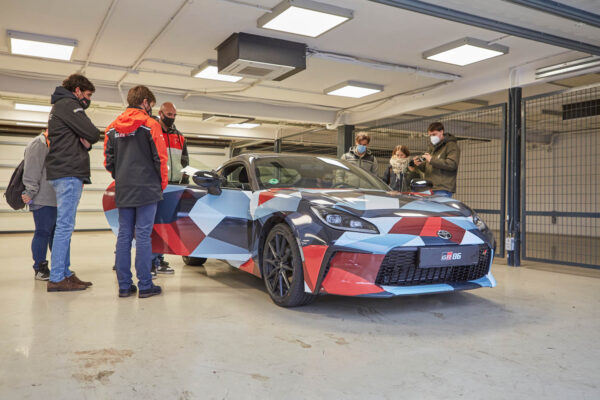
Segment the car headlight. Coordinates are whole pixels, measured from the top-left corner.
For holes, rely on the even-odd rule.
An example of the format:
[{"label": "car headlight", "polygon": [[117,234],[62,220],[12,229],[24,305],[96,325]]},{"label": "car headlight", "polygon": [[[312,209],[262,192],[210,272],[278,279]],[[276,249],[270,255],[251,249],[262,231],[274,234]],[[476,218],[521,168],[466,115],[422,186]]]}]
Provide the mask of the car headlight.
[{"label": "car headlight", "polygon": [[378,234],[379,232],[376,226],[365,220],[340,210],[329,207],[319,207],[311,206],[310,208],[317,217],[326,225],[332,228],[342,230],[366,233]]},{"label": "car headlight", "polygon": [[472,215],[472,220],[473,222],[480,231],[484,231],[488,229],[487,225],[484,222],[474,211]]}]

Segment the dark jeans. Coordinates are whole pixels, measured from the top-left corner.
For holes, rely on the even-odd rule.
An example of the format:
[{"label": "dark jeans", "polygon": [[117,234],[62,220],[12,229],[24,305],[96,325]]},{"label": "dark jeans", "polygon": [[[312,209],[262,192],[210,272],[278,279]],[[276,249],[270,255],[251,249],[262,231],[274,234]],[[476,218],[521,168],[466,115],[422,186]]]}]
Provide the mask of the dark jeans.
[{"label": "dark jeans", "polygon": [[129,207],[118,208],[119,216],[119,231],[117,239],[116,252],[116,272],[119,285],[119,289],[128,289],[132,285],[131,260],[131,247],[135,231],[136,247],[135,266],[139,289],[144,290],[149,289],[152,285],[151,266],[152,258],[151,234],[158,203],[154,203],[140,207]]},{"label": "dark jeans", "polygon": [[47,250],[52,248],[53,238],[56,224],[57,212],[57,208],[50,206],[44,206],[40,208],[32,211],[35,226],[35,230],[31,245],[32,255],[34,262],[33,268],[37,271],[39,268],[42,262],[46,261]]}]

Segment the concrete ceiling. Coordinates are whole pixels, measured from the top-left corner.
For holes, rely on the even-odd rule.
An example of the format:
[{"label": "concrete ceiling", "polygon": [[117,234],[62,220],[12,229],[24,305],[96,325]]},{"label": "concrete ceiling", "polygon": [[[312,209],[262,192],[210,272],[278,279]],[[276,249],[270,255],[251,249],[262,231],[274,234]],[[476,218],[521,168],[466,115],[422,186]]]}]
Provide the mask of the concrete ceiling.
[{"label": "concrete ceiling", "polygon": [[[257,28],[256,20],[280,0],[229,1],[225,0],[166,1],[150,0],[58,0],[52,1],[20,0],[4,3],[0,16],[0,63],[0,122],[19,120],[45,120],[39,113],[15,112],[10,109],[16,99],[47,102],[49,93],[67,75],[81,70],[89,62],[85,72],[98,88],[90,115],[99,127],[107,125],[123,107],[116,84],[121,82],[123,94],[132,85],[144,84],[154,88],[158,101],[173,101],[179,108],[178,126],[189,134],[268,138],[295,133],[319,125],[353,124],[393,117],[399,114],[434,115],[454,110],[458,111],[493,103],[505,96],[505,90],[513,85],[537,87],[536,92],[552,91],[577,83],[577,78],[567,75],[554,85],[551,79],[536,81],[533,74],[536,68],[586,56],[579,52],[399,9],[365,0],[328,0],[323,2],[354,10],[354,19],[315,39]],[[190,77],[190,70],[208,59],[217,59],[215,48],[233,32],[243,32],[306,43],[310,49],[418,68],[416,72],[375,68],[373,64],[342,62],[315,56],[308,56],[306,70],[280,82],[269,81],[259,82],[246,78],[234,84]],[[498,0],[479,2],[467,0],[428,0],[431,3],[586,43],[600,46],[600,29]],[[10,55],[6,29],[77,39],[79,43],[70,63]],[[421,52],[467,36],[504,45],[510,48],[509,54],[463,67],[422,59]],[[323,95],[323,89],[347,80],[363,81],[383,85],[384,92],[360,99],[353,99]],[[263,126],[253,130],[231,129],[201,121],[202,112],[245,116],[263,120]],[[564,0],[565,4],[595,13],[600,12],[598,0]],[[458,75],[459,79],[451,80],[436,72]],[[587,83],[598,79],[598,74],[588,74]]]}]

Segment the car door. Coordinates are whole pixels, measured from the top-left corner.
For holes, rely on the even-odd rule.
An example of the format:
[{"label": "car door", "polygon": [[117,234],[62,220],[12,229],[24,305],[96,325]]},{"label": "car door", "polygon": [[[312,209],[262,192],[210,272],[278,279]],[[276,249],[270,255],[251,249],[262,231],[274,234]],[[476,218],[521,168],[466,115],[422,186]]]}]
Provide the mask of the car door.
[{"label": "car door", "polygon": [[213,258],[229,260],[245,261],[250,258],[249,243],[249,205],[252,194],[251,186],[248,177],[248,166],[242,162],[236,162],[225,165],[219,172],[222,179],[222,193],[218,195],[207,194],[197,200],[189,215],[202,232],[203,239],[190,256],[196,257]]}]

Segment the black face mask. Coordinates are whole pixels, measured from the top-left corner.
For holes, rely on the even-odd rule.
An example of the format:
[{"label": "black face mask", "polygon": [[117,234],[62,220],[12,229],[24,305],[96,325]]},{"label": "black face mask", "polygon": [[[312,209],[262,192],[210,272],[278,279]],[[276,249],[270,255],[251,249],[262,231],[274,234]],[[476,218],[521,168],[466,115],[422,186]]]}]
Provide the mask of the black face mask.
[{"label": "black face mask", "polygon": [[84,110],[88,108],[90,105],[92,101],[84,97],[78,100],[80,104]]},{"label": "black face mask", "polygon": [[148,109],[144,108],[145,112],[146,111],[149,116],[152,116],[152,109],[151,107]]},{"label": "black face mask", "polygon": [[171,128],[175,120],[175,118],[170,118],[163,115],[161,118],[161,121],[169,128]]}]

